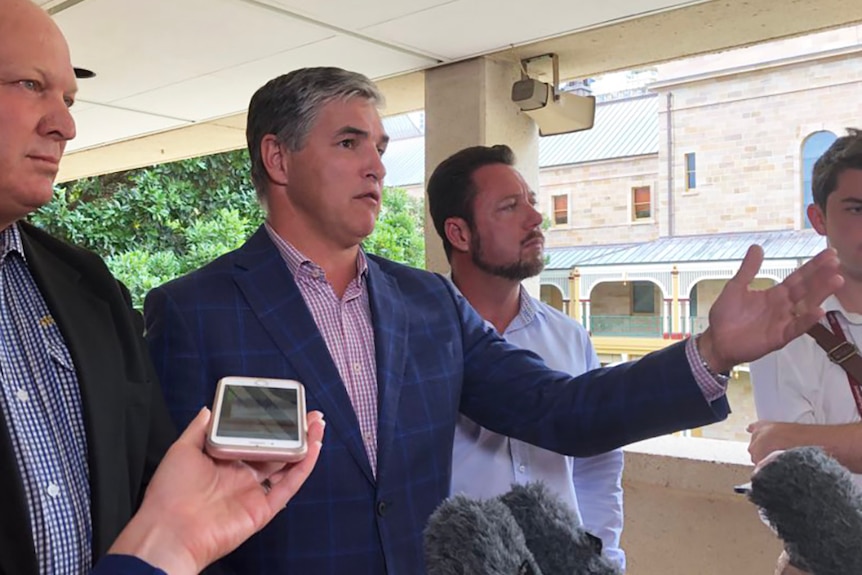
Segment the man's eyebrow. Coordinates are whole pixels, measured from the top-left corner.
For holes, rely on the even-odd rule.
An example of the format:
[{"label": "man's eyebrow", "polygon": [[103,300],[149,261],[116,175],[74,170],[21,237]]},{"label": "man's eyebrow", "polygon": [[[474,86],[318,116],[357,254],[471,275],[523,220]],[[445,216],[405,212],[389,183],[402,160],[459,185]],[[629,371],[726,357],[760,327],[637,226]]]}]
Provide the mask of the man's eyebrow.
[{"label": "man's eyebrow", "polygon": [[351,126],[345,126],[336,131],[336,136],[353,135],[367,138],[369,136],[369,132],[365,130]]},{"label": "man's eyebrow", "polygon": [[845,198],[841,200],[842,203],[846,203],[858,205],[858,204],[862,204],[862,198],[852,197],[848,198]]},{"label": "man's eyebrow", "polygon": [[[364,138],[370,138],[370,132],[350,125],[343,127],[336,132],[336,137],[347,135],[352,135]],[[380,139],[380,143],[384,146],[388,145],[390,138],[387,134],[383,134]]]}]

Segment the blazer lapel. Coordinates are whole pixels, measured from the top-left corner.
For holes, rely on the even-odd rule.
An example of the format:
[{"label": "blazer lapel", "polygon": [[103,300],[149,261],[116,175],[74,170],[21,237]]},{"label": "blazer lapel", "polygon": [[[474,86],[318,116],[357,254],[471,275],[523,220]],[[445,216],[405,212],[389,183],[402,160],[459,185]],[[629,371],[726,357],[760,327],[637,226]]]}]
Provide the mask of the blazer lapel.
[{"label": "blazer lapel", "polygon": [[404,377],[408,345],[408,318],[400,290],[394,278],[382,271],[376,261],[369,257],[368,264],[369,295],[374,328],[378,386],[378,479],[382,478],[386,470],[393,441],[395,424],[397,420],[401,386]]},{"label": "blazer lapel", "polygon": [[87,439],[91,493],[91,515],[93,527],[93,553],[97,554],[111,545],[112,529],[121,520],[115,515],[127,506],[118,504],[116,497],[127,499],[129,494],[122,492],[129,479],[116,475],[125,465],[111,465],[117,458],[126,459],[123,434],[116,432],[124,427],[124,411],[116,407],[125,404],[119,393],[119,388],[108,374],[125,373],[123,366],[117,363],[122,354],[111,352],[116,340],[110,336],[116,331],[109,307],[89,290],[79,284],[79,273],[36,242],[28,242],[24,235],[29,265],[50,310],[62,334],[73,361],[79,385]]},{"label": "blazer lapel", "polygon": [[298,374],[298,379],[305,387],[309,405],[317,405],[326,416],[327,433],[336,432],[372,483],[374,479],[359,429],[358,421],[345,386],[327,348],[326,344],[290,272],[262,226],[238,252],[235,282],[259,320]]}]

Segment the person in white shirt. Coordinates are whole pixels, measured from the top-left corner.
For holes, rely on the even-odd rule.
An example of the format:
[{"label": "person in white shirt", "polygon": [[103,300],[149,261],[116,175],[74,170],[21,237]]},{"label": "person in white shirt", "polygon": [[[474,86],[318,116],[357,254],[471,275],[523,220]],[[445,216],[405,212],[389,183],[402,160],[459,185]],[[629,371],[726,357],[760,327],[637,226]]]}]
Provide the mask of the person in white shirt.
[{"label": "person in white shirt", "polygon": [[[854,479],[862,486],[862,419],[851,389],[847,372],[829,359],[826,353],[811,336],[804,334],[778,350],[750,364],[758,421],[748,427],[752,435],[749,449],[753,462],[757,463],[773,451],[803,445],[820,445],[855,474]],[[806,209],[815,231],[827,238],[830,247],[836,250],[845,283],[822,304],[826,312],[833,312],[848,342],[855,344],[862,342],[862,132],[850,128],[847,135],[837,139],[815,164],[812,178],[813,204]],[[834,333],[828,320],[824,317],[820,322]]]},{"label": "person in white shirt", "polygon": [[[544,265],[542,216],[536,209],[535,194],[513,166],[516,160],[510,147],[500,145],[491,147],[478,146],[461,150],[442,163],[430,178],[428,188],[432,218],[442,237],[452,271],[451,280],[482,317],[509,342],[538,354],[551,368],[577,375],[601,366],[586,331],[579,323],[527,294],[520,281],[539,274]],[[625,554],[619,547],[623,521],[622,471],[624,453],[619,449],[584,459],[565,456],[492,432],[460,414],[455,432],[451,492],[487,499],[509,491],[512,484],[541,480],[576,512],[585,529],[603,540],[603,554],[624,570]],[[468,186],[476,193],[467,202],[468,218],[455,217],[458,205],[471,195]]]}]

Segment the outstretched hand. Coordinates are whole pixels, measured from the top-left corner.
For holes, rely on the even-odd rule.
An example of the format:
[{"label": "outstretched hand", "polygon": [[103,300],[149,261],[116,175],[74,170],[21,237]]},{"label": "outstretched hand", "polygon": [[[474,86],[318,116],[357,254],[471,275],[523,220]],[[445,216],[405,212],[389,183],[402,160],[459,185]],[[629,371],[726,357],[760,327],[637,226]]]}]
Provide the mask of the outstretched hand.
[{"label": "outstretched hand", "polygon": [[321,412],[308,413],[308,453],[301,462],[286,465],[269,463],[254,466],[238,461],[215,460],[204,452],[206,430],[211,415],[209,409],[203,409],[168,451],[158,468],[147,490],[141,507],[115,542],[108,553],[134,555],[173,575],[198,573],[208,565],[234,549],[272,520],[296,493],[311,473],[319,456],[325,424]]},{"label": "outstretched hand", "polygon": [[709,312],[709,328],[700,336],[699,349],[704,359],[715,372],[725,372],[740,363],[754,360],[782,347],[805,332],[825,314],[819,305],[844,283],[838,271],[839,265],[835,250],[828,248],[788,276],[784,281],[766,290],[751,290],[749,286],[759,270],[763,260],[763,249],[755,245],[750,247],[737,273],[726,285]]}]

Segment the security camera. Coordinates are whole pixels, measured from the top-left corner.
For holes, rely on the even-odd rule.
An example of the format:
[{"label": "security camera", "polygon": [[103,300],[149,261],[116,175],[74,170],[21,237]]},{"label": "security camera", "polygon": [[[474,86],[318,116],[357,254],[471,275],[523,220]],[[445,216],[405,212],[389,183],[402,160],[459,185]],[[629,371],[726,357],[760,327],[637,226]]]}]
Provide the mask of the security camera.
[{"label": "security camera", "polygon": [[595,98],[591,96],[584,96],[562,92],[558,93],[554,87],[546,83],[530,78],[526,78],[513,83],[511,97],[513,102],[518,105],[521,110],[532,118],[539,127],[540,135],[545,136],[554,135],[590,129],[593,127],[595,114]]}]

